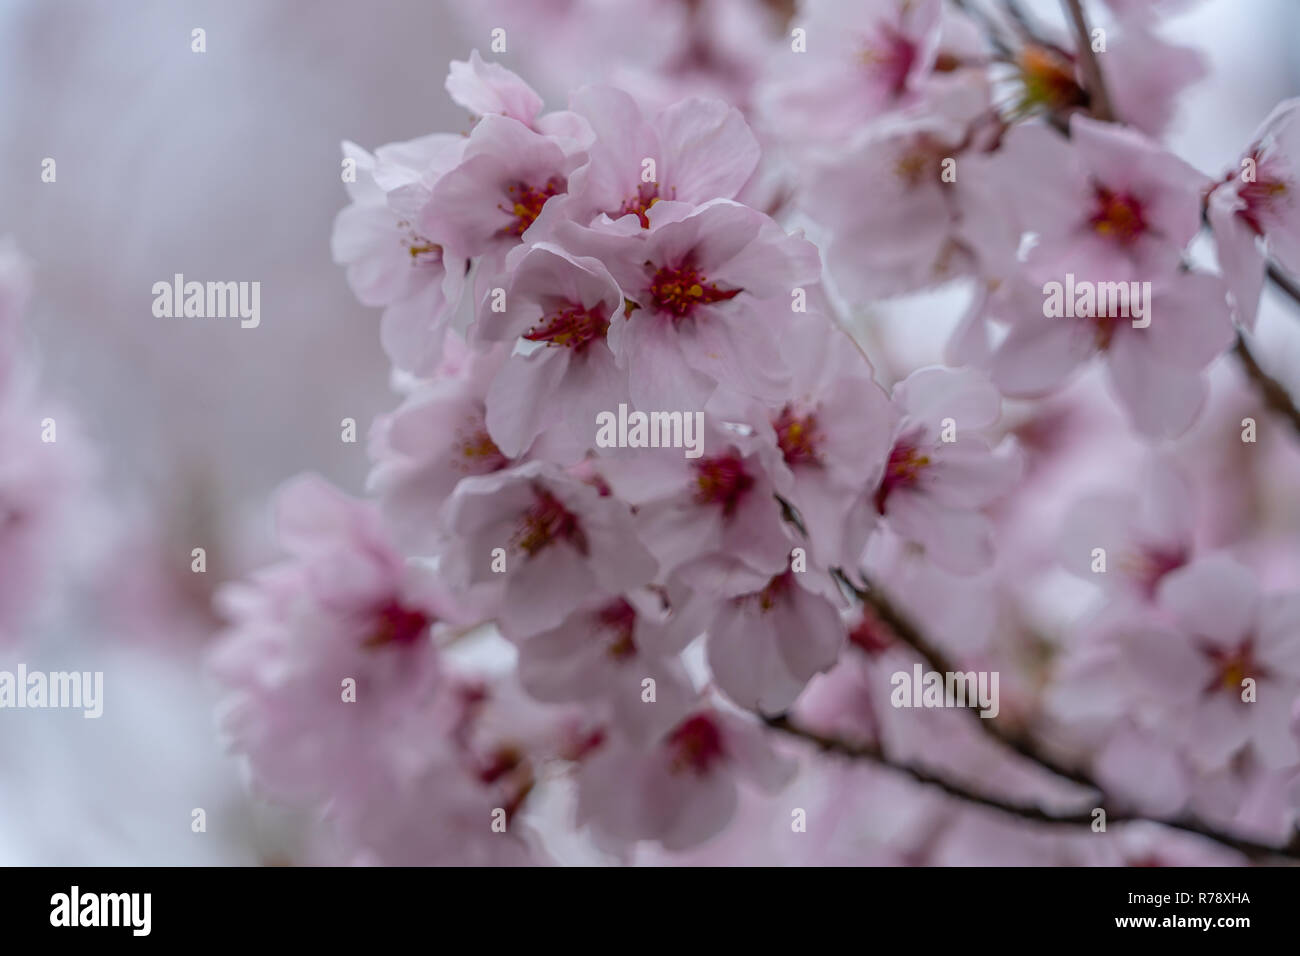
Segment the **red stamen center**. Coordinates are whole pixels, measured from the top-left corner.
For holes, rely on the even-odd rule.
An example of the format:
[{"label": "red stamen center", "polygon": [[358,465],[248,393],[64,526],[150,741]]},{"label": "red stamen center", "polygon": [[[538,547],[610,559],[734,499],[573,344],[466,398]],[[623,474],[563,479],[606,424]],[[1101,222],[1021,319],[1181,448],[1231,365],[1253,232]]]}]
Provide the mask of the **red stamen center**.
[{"label": "red stamen center", "polygon": [[608,318],[602,313],[600,306],[588,309],[576,304],[570,306],[542,319],[522,336],[529,341],[545,342],[547,347],[562,347],[581,352],[593,341],[605,337],[609,324]]},{"label": "red stamen center", "polygon": [[643,229],[649,229],[648,211],[660,199],[658,183],[652,182],[639,184],[636,198],[625,200],[614,219],[629,214],[636,214]]},{"label": "red stamen center", "polygon": [[931,464],[931,458],[919,450],[914,439],[900,438],[891,450],[885,472],[875,497],[877,512],[884,515],[886,502],[890,494],[899,488],[914,487],[917,483],[923,470]]},{"label": "red stamen center", "polygon": [[1265,219],[1273,218],[1277,205],[1289,199],[1291,183],[1275,175],[1276,171],[1273,164],[1266,160],[1258,149],[1253,152],[1255,180],[1242,185],[1236,194],[1244,201],[1246,208],[1237,213],[1258,236],[1265,233]]},{"label": "red stamen center", "polygon": [[737,455],[726,455],[702,460],[695,463],[697,491],[694,500],[700,504],[715,504],[721,506],[724,516],[730,518],[743,498],[753,488],[754,480],[746,471],[743,462]]},{"label": "red stamen center", "polygon": [[681,723],[668,737],[667,743],[673,754],[672,766],[673,772],[691,771],[698,775],[706,774],[725,754],[720,730],[708,715],[698,714]]},{"label": "red stamen center", "polygon": [[891,647],[895,641],[892,631],[871,612],[864,610],[861,621],[849,632],[848,638],[849,642],[872,657],[878,656]]},{"label": "red stamen center", "polygon": [[432,622],[431,618],[422,611],[409,609],[401,605],[395,597],[375,608],[373,625],[369,636],[362,644],[369,649],[393,645],[402,646],[410,646],[417,642],[425,633]]},{"label": "red stamen center", "polygon": [[564,192],[565,186],[562,180],[553,177],[548,180],[543,188],[539,189],[531,185],[520,182],[509,186],[506,191],[507,199],[505,204],[500,204],[498,208],[514,216],[516,221],[501,232],[506,235],[521,236],[536,220],[548,199]]},{"label": "red stamen center", "polygon": [[1255,658],[1253,638],[1247,637],[1233,648],[1224,648],[1204,643],[1200,649],[1215,670],[1203,690],[1206,695],[1222,692],[1239,699],[1243,689],[1242,682],[1247,678],[1259,679],[1267,676],[1266,669],[1261,666]]},{"label": "red stamen center", "polygon": [[539,485],[533,487],[535,498],[534,504],[523,514],[521,527],[512,540],[512,544],[531,558],[556,541],[565,541],[585,556],[588,548],[586,539],[576,516],[566,509],[557,497]]},{"label": "red stamen center", "polygon": [[1093,229],[1102,237],[1124,244],[1131,244],[1143,235],[1148,229],[1141,202],[1130,194],[1113,192],[1098,185],[1094,190],[1096,205],[1089,222]]},{"label": "red stamen center", "polygon": [[859,55],[859,61],[896,96],[901,96],[906,90],[908,76],[916,60],[918,49],[910,40],[889,23],[882,22],[876,25],[874,36],[870,37]]},{"label": "red stamen center", "polygon": [[651,281],[650,290],[652,302],[659,311],[667,313],[675,320],[680,320],[693,314],[697,306],[729,300],[741,293],[742,289],[720,290],[715,283],[709,283],[692,264],[684,264],[676,268],[660,267]]},{"label": "red stamen center", "polygon": [[1154,545],[1147,547],[1141,547],[1135,552],[1124,555],[1121,560],[1121,570],[1135,580],[1142,594],[1149,599],[1154,597],[1157,587],[1166,575],[1186,564],[1189,556],[1184,548],[1168,548]]},{"label": "red stamen center", "polygon": [[634,636],[637,619],[637,613],[630,603],[623,599],[619,599],[603,608],[596,614],[599,628],[610,635],[606,648],[608,654],[616,660],[623,661],[635,656],[637,652]]},{"label": "red stamen center", "polygon": [[778,444],[788,465],[821,465],[818,449],[822,438],[814,413],[803,416],[797,415],[791,405],[786,404],[772,424],[776,433]]},{"label": "red stamen center", "polygon": [[485,474],[505,468],[509,464],[509,460],[499,449],[491,438],[484,423],[479,419],[471,419],[467,424],[458,429],[453,447],[459,459],[457,466],[458,470],[467,474]]}]

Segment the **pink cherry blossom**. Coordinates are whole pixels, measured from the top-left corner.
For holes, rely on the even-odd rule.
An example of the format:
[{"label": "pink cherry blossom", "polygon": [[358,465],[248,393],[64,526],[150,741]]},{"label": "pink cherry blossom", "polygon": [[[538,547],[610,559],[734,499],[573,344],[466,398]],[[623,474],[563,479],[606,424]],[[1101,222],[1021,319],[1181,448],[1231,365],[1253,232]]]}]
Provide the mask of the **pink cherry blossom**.
[{"label": "pink cherry blossom", "polygon": [[809,551],[825,566],[855,566],[878,517],[871,492],[885,468],[892,437],[893,415],[886,392],[875,382],[870,364],[849,338],[837,330],[826,328],[822,316],[810,316],[786,353],[793,377],[787,401],[763,414],[752,410],[742,418],[768,439],[760,445],[771,459],[766,467],[778,491],[797,510],[808,537]]},{"label": "pink cherry blossom", "polygon": [[487,425],[486,395],[506,356],[500,348],[493,353],[472,355],[456,377],[448,376],[415,389],[397,410],[379,419],[371,435],[370,454],[375,463],[369,479],[370,490],[375,493],[398,543],[409,550],[433,550],[441,539],[439,516],[444,504],[463,478],[501,471],[513,462],[493,441]]},{"label": "pink cherry blossom", "polygon": [[647,118],[635,99],[621,90],[607,87],[587,87],[573,94],[570,108],[589,123],[596,137],[589,150],[587,163],[572,175],[565,199],[554,207],[557,215],[587,226],[604,219],[613,222],[634,215],[643,228],[649,228],[648,209],[658,201],[669,200],[699,205],[714,199],[733,199],[750,178],[759,162],[759,146],[740,112],[717,100],[684,99]]},{"label": "pink cherry blossom", "polygon": [[611,323],[607,338],[621,368],[628,369],[631,399],[638,409],[700,409],[719,385],[755,398],[778,399],[789,382],[778,344],[793,320],[797,290],[815,284],[820,269],[816,248],[801,237],[789,235],[764,214],[733,201],[718,199],[697,206],[675,201],[656,202],[647,213],[650,229],[622,235],[604,235],[557,226],[555,241],[602,261],[631,304],[625,319]]},{"label": "pink cherry blossom", "polygon": [[773,752],[756,727],[722,711],[706,708],[689,715],[646,750],[633,747],[618,738],[612,740],[586,761],[579,775],[578,819],[609,839],[621,841],[656,840],[669,850],[685,849],[709,839],[725,827],[738,806],[738,781],[771,792],[787,784],[794,773],[793,762]]},{"label": "pink cherry blossom", "polygon": [[778,714],[790,706],[815,673],[829,669],[836,661],[845,636],[838,608],[843,601],[828,574],[811,569],[803,572],[788,570],[772,577],[762,588],[732,598],[720,606],[709,627],[708,652],[709,665],[719,688],[740,706],[766,714]]},{"label": "pink cherry blossom", "polygon": [[509,116],[493,114],[482,117],[469,136],[460,163],[438,180],[416,223],[420,230],[455,255],[467,258],[486,256],[490,264],[486,275],[495,276],[508,252],[520,243],[549,201],[565,192],[569,175],[586,157],[570,140],[539,133]]},{"label": "pink cherry blossom", "polygon": [[476,50],[472,50],[468,61],[451,61],[445,87],[450,97],[476,117],[499,115],[509,117],[528,127],[533,128],[544,105],[541,97],[516,74],[498,63],[484,61]]},{"label": "pink cherry blossom", "polygon": [[787,128],[791,140],[840,138],[883,113],[915,104],[935,64],[941,34],[942,4],[937,0],[868,0],[860,3],[843,0],[816,0],[807,4],[796,25],[806,30],[807,50],[797,53],[790,44],[771,62],[771,76],[763,91],[763,108]]},{"label": "pink cherry blossom", "polygon": [[449,537],[443,569],[453,586],[500,585],[503,600],[497,621],[507,636],[518,637],[555,627],[597,587],[614,594],[650,583],[655,574],[656,562],[639,539],[628,507],[587,484],[541,462],[527,462],[505,470],[461,480],[446,505],[444,518]]},{"label": "pink cherry blossom", "polygon": [[1206,177],[1135,130],[1095,121],[1077,113],[1070,119],[1069,140],[1045,125],[1034,123],[1017,126],[1004,138],[1004,187],[1024,227],[1038,236],[1028,263],[1035,273],[1062,276],[1068,272],[1113,280],[1159,281],[1177,269],[1184,248],[1201,227],[1201,194],[1209,184]]},{"label": "pink cherry blossom", "polygon": [[706,416],[701,458],[690,459],[673,450],[640,451],[610,459],[599,468],[614,493],[636,507],[636,524],[645,543],[658,560],[661,581],[676,573],[683,582],[713,598],[734,596],[760,588],[787,567],[795,541],[782,517],[772,478],[766,469],[773,456],[760,436]]},{"label": "pink cherry blossom", "polygon": [[[250,583],[229,585],[220,600],[230,626],[212,655],[212,668],[229,691],[221,724],[233,748],[247,759],[255,783],[276,799],[300,803],[331,803],[341,810],[373,799],[373,793],[400,791],[408,774],[429,757],[419,741],[429,735],[440,670],[429,629],[457,615],[428,574],[406,564],[387,542],[376,510],[348,497],[315,476],[303,476],[285,487],[278,498],[279,535],[289,559],[258,573]],[[354,702],[346,700],[350,681]]]},{"label": "pink cherry blossom", "polygon": [[1264,278],[1265,260],[1258,241],[1263,238],[1265,251],[1293,274],[1300,269],[1300,171],[1300,100],[1283,101],[1267,118],[1237,168],[1227,174],[1209,195],[1207,215],[1217,241],[1221,265],[1232,295],[1238,320],[1253,329]]},{"label": "pink cherry blossom", "polygon": [[[644,591],[622,596],[603,595],[587,601],[556,628],[527,637],[520,645],[519,678],[525,690],[538,700],[553,702],[583,702],[606,707],[615,731],[639,740],[662,735],[687,714],[695,699],[691,682],[676,656],[700,631],[703,623],[691,606],[666,608],[659,593]],[[648,700],[646,681],[653,681],[653,696]]]},{"label": "pink cherry blossom", "polygon": [[[1063,565],[1072,572],[1105,588],[1109,593],[1151,601],[1166,576],[1191,562],[1194,555],[1195,505],[1186,477],[1170,460],[1151,459],[1137,489],[1089,496],[1072,507],[1061,535],[1060,552]],[[1098,565],[1097,548],[1101,548],[1104,564]]]},{"label": "pink cherry blossom", "polygon": [[935,564],[957,573],[972,573],[987,565],[992,555],[992,525],[982,509],[1010,491],[1018,477],[1019,463],[1007,446],[995,452],[980,434],[1000,416],[1000,398],[985,378],[976,372],[932,368],[919,370],[895,387],[893,398],[897,416],[892,445],[884,471],[874,494],[875,507],[890,531],[921,547]]},{"label": "pink cherry blossom", "polygon": [[[1208,389],[1205,368],[1231,345],[1234,335],[1222,281],[1216,276],[1192,272],[1173,272],[1152,283],[1142,318],[1137,318],[1131,289],[1145,289],[1128,283],[1122,290],[1130,303],[1121,314],[1100,302],[1078,317],[1046,315],[1047,291],[1042,310],[1019,312],[1009,333],[991,357],[990,370],[994,382],[1007,396],[1037,396],[1057,388],[1079,364],[1097,353],[1105,357],[1110,384],[1138,432],[1152,439],[1177,437],[1189,428],[1201,411]],[[1115,287],[1107,278],[1112,272],[1082,272],[1082,265],[1076,279],[1061,275],[1052,279],[1062,291],[1088,283],[1098,296]]]},{"label": "pink cherry blossom", "polygon": [[1300,679],[1300,664],[1294,639],[1300,619],[1300,597],[1293,593],[1261,594],[1252,573],[1222,556],[1211,556],[1169,574],[1158,588],[1158,603],[1169,614],[1169,623],[1129,629],[1116,635],[1122,664],[1129,678],[1121,685],[1147,702],[1140,710],[1151,730],[1184,749],[1200,768],[1217,769],[1246,748],[1270,767],[1294,766],[1300,759],[1297,742],[1287,729],[1289,711]]},{"label": "pink cherry blossom", "polygon": [[374,157],[350,142],[343,145],[345,159],[355,164],[355,180],[347,185],[351,202],[336,218],[332,240],[334,261],[347,265],[347,277],[355,295],[365,305],[385,307],[380,336],[388,355],[397,366],[418,373],[430,373],[440,358],[444,332],[459,304],[468,264],[419,232],[416,223],[422,204],[428,201],[431,185],[444,173],[454,167],[464,149],[463,137],[435,134],[418,140],[381,147]]},{"label": "pink cherry blossom", "polygon": [[485,340],[526,343],[531,352],[511,355],[494,379],[487,396],[487,426],[494,442],[506,454],[517,457],[543,432],[557,433],[576,449],[575,458],[593,444],[596,415],[627,401],[626,374],[619,369],[606,337],[611,324],[625,319],[625,304],[621,292],[603,265],[596,259],[577,257],[550,243],[532,244],[515,264],[510,286],[505,290],[504,311],[496,312],[486,300],[475,332]]}]

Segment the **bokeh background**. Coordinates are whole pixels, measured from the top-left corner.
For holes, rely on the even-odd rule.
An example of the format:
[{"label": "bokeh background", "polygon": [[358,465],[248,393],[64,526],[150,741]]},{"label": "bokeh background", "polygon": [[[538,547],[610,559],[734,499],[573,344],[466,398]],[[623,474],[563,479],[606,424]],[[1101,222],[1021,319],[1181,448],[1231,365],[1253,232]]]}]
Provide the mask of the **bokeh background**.
[{"label": "bokeh background", "polygon": [[[489,47],[484,19],[442,2],[410,0],[0,0],[0,235],[12,234],[37,267],[28,326],[45,393],[76,414],[82,439],[99,462],[100,502],[80,516],[65,550],[100,569],[90,587],[56,589],[40,611],[41,643],[26,656],[29,667],[105,670],[105,716],[90,722],[74,711],[0,711],[0,864],[184,864],[297,862],[299,820],[248,800],[235,763],[221,753],[213,724],[214,693],[201,668],[203,646],[216,625],[208,606],[212,589],[271,555],[268,501],[276,485],[300,471],[314,470],[357,494],[367,471],[364,432],[375,415],[395,405],[378,336],[378,312],[358,305],[328,251],[332,219],[345,200],[339,173],[341,139],[369,147],[430,132],[468,129],[469,121],[442,91],[448,61]],[[1186,96],[1169,143],[1207,173],[1226,167],[1277,100],[1300,94],[1300,4],[1293,0],[1204,0],[1169,21],[1167,36],[1204,49],[1211,73]],[[960,306],[946,293],[900,302],[861,318],[865,334],[904,367],[936,361]],[[243,330],[235,320],[160,319],[151,315],[152,285],[179,272],[196,280],[261,281],[261,326]],[[619,65],[618,48],[549,64],[519,28],[503,61],[533,82],[555,108],[576,72],[596,80]],[[1278,378],[1300,383],[1300,342],[1270,300],[1261,318],[1261,352]],[[513,0],[530,17],[564,6],[551,0]],[[340,442],[340,419],[355,418],[362,440]],[[190,573],[190,549],[207,549],[208,573]],[[191,809],[207,812],[207,833],[190,832]],[[191,29],[205,29],[207,52],[191,53]],[[57,161],[56,183],[39,178],[46,156]]]}]

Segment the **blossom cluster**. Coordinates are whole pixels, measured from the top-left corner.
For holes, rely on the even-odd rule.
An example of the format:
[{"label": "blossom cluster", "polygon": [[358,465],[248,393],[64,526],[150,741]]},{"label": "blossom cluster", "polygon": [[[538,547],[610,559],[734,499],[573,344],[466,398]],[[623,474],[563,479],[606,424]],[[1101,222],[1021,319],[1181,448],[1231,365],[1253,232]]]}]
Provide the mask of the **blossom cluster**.
[{"label": "blossom cluster", "polygon": [[[863,596],[890,592],[947,656],[1003,673],[1002,721],[1049,732],[1117,796],[1160,819],[1186,812],[1280,840],[1294,823],[1300,751],[1291,709],[1300,698],[1300,593],[1265,588],[1247,553],[1207,533],[1175,442],[1211,416],[1209,368],[1254,326],[1268,267],[1300,273],[1300,100],[1280,105],[1230,170],[1206,176],[1161,145],[1179,92],[1204,73],[1201,55],[1158,37],[1159,5],[1113,3],[1116,35],[1102,57],[1109,95],[1088,80],[1097,55],[1041,24],[1001,30],[942,0],[809,0],[780,34],[762,4],[700,3],[717,17],[680,28],[732,38],[727,57],[666,34],[659,50],[689,45],[695,60],[664,56],[611,84],[583,82],[555,112],[517,73],[478,54],[451,64],[446,91],[472,118],[468,134],[436,133],[374,150],[343,144],[347,207],[337,216],[331,248],[361,304],[383,309],[379,332],[403,400],[371,430],[368,501],[304,476],[281,492],[277,521],[288,559],[222,594],[231,625],[214,660],[231,693],[223,725],[266,792],[323,811],[347,859],[376,862],[525,862],[548,852],[528,813],[559,780],[571,782],[575,820],[604,852],[624,856],[644,840],[681,853],[719,836],[753,793],[779,793],[796,775],[795,749],[773,732],[790,719],[961,767],[976,747],[947,718],[889,709],[889,676],[928,652]],[[972,290],[940,366],[874,369],[844,316],[872,302],[955,283]],[[1143,484],[1060,500],[1051,472],[1079,452],[1054,437],[1109,409],[1063,397],[1086,364],[1103,366],[1118,428],[1147,450]],[[1105,595],[1050,642],[1039,635],[1025,585],[1046,563],[1074,572]],[[510,646],[507,666],[484,674],[456,652],[490,624]],[[598,422],[629,407],[660,426],[653,441],[598,441]],[[1091,296],[1061,316],[1043,306],[1052,285]],[[986,759],[1009,786],[1037,787],[1004,753]],[[575,21],[532,24],[552,54]],[[1208,229],[1218,249],[1217,268],[1195,259],[1192,242]],[[1151,855],[1177,854],[1164,837],[1133,841]],[[698,454],[673,439],[700,421]]]}]

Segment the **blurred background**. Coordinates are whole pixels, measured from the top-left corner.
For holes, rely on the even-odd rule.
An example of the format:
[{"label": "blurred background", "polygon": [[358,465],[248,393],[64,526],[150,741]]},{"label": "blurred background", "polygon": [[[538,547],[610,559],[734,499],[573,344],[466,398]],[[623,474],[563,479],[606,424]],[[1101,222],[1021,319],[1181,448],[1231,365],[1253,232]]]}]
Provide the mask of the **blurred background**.
[{"label": "blurred background", "polygon": [[[213,729],[213,694],[200,668],[202,645],[215,626],[207,603],[212,589],[272,555],[267,508],[274,487],[303,470],[317,471],[352,493],[361,492],[367,467],[364,434],[375,415],[396,405],[378,335],[378,312],[358,305],[328,250],[332,219],[346,201],[339,176],[341,139],[369,148],[429,132],[468,130],[469,120],[442,91],[449,60],[489,46],[487,19],[418,0],[121,0],[0,0],[0,235],[11,234],[35,265],[35,288],[27,319],[45,393],[74,412],[106,492],[102,507],[84,515],[67,551],[113,550],[85,608],[64,592],[42,609],[42,644],[26,652],[29,667],[105,670],[105,716],[92,722],[75,711],[0,711],[0,864],[254,864],[294,859],[295,822],[247,801],[235,764],[222,755]],[[1169,143],[1196,167],[1213,174],[1229,165],[1277,100],[1300,94],[1300,5],[1294,0],[1204,0],[1169,20],[1167,37],[1204,50],[1211,73],[1185,97]],[[553,0],[488,5],[512,34],[511,52],[496,57],[532,81],[555,109],[578,69],[592,79],[619,66],[618,56],[593,48],[586,60],[555,62],[527,42],[529,25],[566,5]],[[198,280],[261,281],[261,327],[243,330],[237,321],[155,318],[151,287],[176,273]],[[957,316],[945,294],[892,304],[869,318],[900,364],[937,362],[951,321],[916,322],[917,315]],[[1265,305],[1260,334],[1275,375],[1300,383],[1300,345]],[[356,444],[340,441],[340,420],[351,417],[359,424]],[[190,572],[191,548],[207,549],[207,573]],[[192,809],[206,809],[207,833],[191,832]],[[41,182],[42,160],[57,161],[57,182]],[[206,30],[206,53],[190,51],[194,28]]]}]

